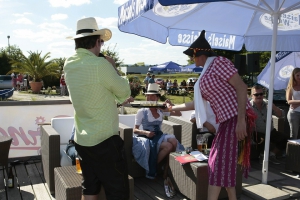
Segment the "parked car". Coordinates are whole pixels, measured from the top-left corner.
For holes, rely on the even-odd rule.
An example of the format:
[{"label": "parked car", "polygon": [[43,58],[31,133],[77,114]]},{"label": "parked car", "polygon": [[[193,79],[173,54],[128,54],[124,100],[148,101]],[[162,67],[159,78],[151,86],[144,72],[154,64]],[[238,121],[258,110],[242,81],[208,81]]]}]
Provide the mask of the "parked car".
[{"label": "parked car", "polygon": [[199,77],[191,77],[189,78],[188,78],[186,82],[189,83],[190,81],[191,78],[194,83],[198,78]]},{"label": "parked car", "polygon": [[9,89],[13,87],[12,81],[12,77],[9,75],[0,75],[0,89]]},{"label": "parked car", "polygon": [[[281,107],[282,106],[288,106],[286,99],[286,92],[283,88],[282,90],[274,90],[273,95],[273,103],[277,106]],[[267,93],[267,97],[268,99],[268,95]]]},{"label": "parked car", "polygon": [[155,84],[156,83],[160,85],[164,83],[162,82],[164,82],[162,78],[156,78],[155,80]]}]

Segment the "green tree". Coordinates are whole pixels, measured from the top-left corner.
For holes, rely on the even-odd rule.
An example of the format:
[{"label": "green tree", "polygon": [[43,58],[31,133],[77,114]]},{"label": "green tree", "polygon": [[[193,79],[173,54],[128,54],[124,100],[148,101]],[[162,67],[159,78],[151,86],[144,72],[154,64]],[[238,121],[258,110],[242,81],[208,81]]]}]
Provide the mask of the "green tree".
[{"label": "green tree", "polygon": [[57,58],[59,59],[55,59],[52,61],[58,64],[56,65],[58,65],[60,69],[60,72],[62,75],[63,71],[64,64],[66,60],[66,58]]},{"label": "green tree", "polygon": [[123,59],[121,60],[119,56],[119,54],[116,50],[116,48],[117,44],[114,44],[116,45],[112,48],[111,49],[110,44],[108,47],[101,50],[101,53],[105,54],[104,55],[112,57],[115,60],[116,66],[118,69],[122,63],[123,65]]},{"label": "green tree", "polygon": [[11,69],[11,66],[10,61],[13,60],[20,60],[20,54],[23,52],[15,45],[13,45],[9,47],[11,48],[5,47],[0,49],[0,74],[8,74]]},{"label": "green tree", "polygon": [[9,57],[6,51],[1,51],[0,54],[0,74],[3,75],[8,73],[11,69],[11,67]]},{"label": "green tree", "polygon": [[34,82],[38,82],[42,80],[44,77],[48,76],[59,77],[60,75],[60,69],[58,64],[52,60],[47,61],[50,57],[50,52],[46,53],[43,57],[41,54],[43,52],[36,52],[28,51],[29,55],[27,58],[22,52],[21,55],[21,59],[19,60],[12,60],[10,63],[12,64],[12,68],[10,72],[8,73],[17,72],[24,74],[27,74],[32,77]]}]

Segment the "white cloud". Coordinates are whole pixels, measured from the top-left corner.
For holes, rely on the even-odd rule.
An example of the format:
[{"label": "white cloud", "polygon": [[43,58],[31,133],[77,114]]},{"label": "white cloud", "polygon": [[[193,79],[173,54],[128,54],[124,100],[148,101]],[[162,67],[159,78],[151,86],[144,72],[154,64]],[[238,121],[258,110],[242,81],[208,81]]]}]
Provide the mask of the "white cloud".
[{"label": "white cloud", "polygon": [[96,20],[99,27],[99,29],[104,28],[117,28],[117,24],[118,20],[117,18],[113,17],[104,18],[96,17]]},{"label": "white cloud", "polygon": [[48,0],[52,7],[64,7],[66,8],[74,5],[75,6],[79,6],[84,4],[88,4],[92,2],[89,0]]},{"label": "white cloud", "polygon": [[129,0],[114,0],[113,4],[114,3],[115,4],[122,5]]},{"label": "white cloud", "polygon": [[47,31],[54,32],[58,32],[56,31],[60,32],[64,30],[69,30],[67,29],[69,28],[64,25],[60,23],[56,23],[58,22],[54,23],[43,23],[39,25],[40,28]]},{"label": "white cloud", "polygon": [[38,26],[40,28],[37,32],[31,29],[21,29],[15,30],[13,31],[15,36],[15,37],[22,38],[36,42],[40,43],[44,42],[48,42],[56,40],[61,40],[66,38],[67,36],[72,35],[73,32],[72,32],[65,26],[59,23],[44,23]]},{"label": "white cloud", "polygon": [[32,13],[26,12],[22,13],[14,13],[13,16],[18,17],[23,17],[27,15],[32,15]]},{"label": "white cloud", "polygon": [[32,21],[27,18],[23,17],[16,20],[12,22],[16,24],[22,24],[31,25],[34,23]]},{"label": "white cloud", "polygon": [[51,16],[51,19],[54,20],[63,20],[68,18],[68,15],[66,14],[55,14]]}]

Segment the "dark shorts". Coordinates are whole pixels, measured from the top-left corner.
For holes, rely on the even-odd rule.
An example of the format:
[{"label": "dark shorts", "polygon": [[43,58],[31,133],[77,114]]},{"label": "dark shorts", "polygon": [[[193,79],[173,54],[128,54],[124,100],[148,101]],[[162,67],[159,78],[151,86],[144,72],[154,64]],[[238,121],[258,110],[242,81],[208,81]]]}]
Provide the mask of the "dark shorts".
[{"label": "dark shorts", "polygon": [[86,147],[75,143],[75,147],[80,158],[80,162],[83,176],[82,189],[83,195],[97,195],[100,191],[101,185],[103,185],[106,195],[107,200],[125,200],[129,199],[129,190],[128,173],[124,150],[123,145],[123,140],[119,136],[115,135],[97,145],[90,147]]}]

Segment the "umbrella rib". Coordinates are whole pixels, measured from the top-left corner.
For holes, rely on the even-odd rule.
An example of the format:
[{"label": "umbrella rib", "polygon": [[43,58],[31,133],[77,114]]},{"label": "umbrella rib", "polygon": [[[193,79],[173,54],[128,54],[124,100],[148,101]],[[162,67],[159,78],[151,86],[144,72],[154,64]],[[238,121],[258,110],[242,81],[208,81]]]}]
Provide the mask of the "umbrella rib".
[{"label": "umbrella rib", "polygon": [[281,11],[279,11],[279,14],[282,14],[293,10],[298,9],[300,8],[300,2],[299,2],[297,3],[296,3],[288,7]]},{"label": "umbrella rib", "polygon": [[258,6],[256,6],[252,4],[241,0],[242,1],[238,1],[244,4],[246,5],[241,5],[234,2],[226,2],[226,3],[238,6],[239,7],[247,8],[253,10],[255,10],[268,13],[270,14],[274,11],[273,10],[269,10],[262,8]]}]

